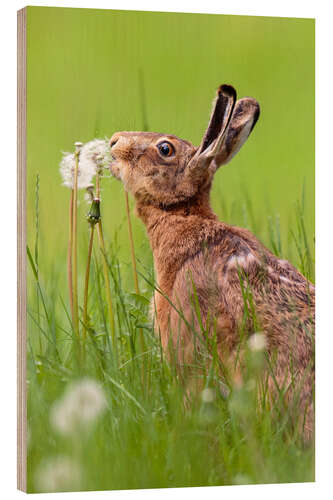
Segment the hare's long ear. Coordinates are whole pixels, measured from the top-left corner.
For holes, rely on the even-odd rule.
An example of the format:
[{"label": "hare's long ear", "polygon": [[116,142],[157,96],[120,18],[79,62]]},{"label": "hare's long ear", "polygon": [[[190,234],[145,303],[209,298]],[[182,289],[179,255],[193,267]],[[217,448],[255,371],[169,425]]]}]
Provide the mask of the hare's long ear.
[{"label": "hare's long ear", "polygon": [[197,171],[209,166],[216,154],[220,149],[222,145],[224,136],[230,121],[236,100],[236,91],[232,86],[223,84],[219,87],[216,98],[213,103],[213,108],[208,127],[203,137],[202,141],[195,154],[188,165],[190,171]]},{"label": "hare's long ear", "polygon": [[256,100],[248,97],[241,99],[235,103],[236,99],[236,92],[234,88],[228,85],[222,85],[218,90],[218,94],[213,106],[213,110],[207,130],[200,145],[195,154],[188,164],[188,169],[192,179],[200,177],[206,169],[214,173],[218,167],[229,162],[238,151],[247,139],[259,117],[260,110],[259,105]]},{"label": "hare's long ear", "polygon": [[214,172],[220,166],[229,162],[237,153],[248,138],[256,123],[259,117],[260,109],[258,102],[252,98],[246,97],[237,101],[228,127],[224,135],[222,143],[219,146],[219,151],[217,151],[210,167]]},{"label": "hare's long ear", "polygon": [[220,86],[217,92],[217,95],[213,103],[213,108],[208,127],[206,131],[198,151],[198,154],[204,154],[207,149],[212,150],[213,142],[215,150],[215,142],[220,143],[224,133],[227,128],[230,121],[236,100],[236,90],[231,86],[225,84]]}]

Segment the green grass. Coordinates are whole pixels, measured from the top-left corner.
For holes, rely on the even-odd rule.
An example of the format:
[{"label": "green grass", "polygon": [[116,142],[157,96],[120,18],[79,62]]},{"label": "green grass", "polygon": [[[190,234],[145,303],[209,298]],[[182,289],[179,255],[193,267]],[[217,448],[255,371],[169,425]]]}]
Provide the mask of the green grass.
[{"label": "green grass", "polygon": [[[314,281],[314,21],[298,19],[145,13],[28,7],[28,175],[27,179],[28,271],[28,491],[38,491],[38,480],[48,462],[66,456],[82,471],[80,481],[63,485],[65,489],[114,489],[309,481],[314,480],[314,451],[312,445],[305,446],[292,424],[292,414],[277,418],[267,401],[258,406],[257,387],[250,382],[262,373],[249,354],[243,387],[229,386],[230,394],[207,403],[199,397],[184,405],[184,388],[172,365],[166,361],[147,313],[154,285],[152,256],[142,223],[132,218],[140,281],[140,295],[135,295],[126,223],[125,202],[120,183],[105,178],[102,188],[102,214],[114,307],[119,358],[116,364],[110,344],[102,267],[97,243],[93,253],[89,296],[90,332],[87,339],[85,365],[77,365],[69,308],[66,271],[69,190],[62,187],[58,168],[62,150],[73,150],[73,142],[112,135],[116,130],[148,130],[174,133],[198,144],[205,128],[214,91],[221,82],[233,83],[241,95],[252,95],[259,100],[263,113],[247,144],[228,167],[217,174],[212,193],[212,207],[223,221],[251,229],[274,253],[289,260],[308,277]],[[100,382],[106,397],[108,409],[88,428],[64,437],[50,423],[51,410],[71,382],[84,376]],[[84,217],[89,207],[79,194],[79,302],[83,304],[84,271],[90,231]],[[207,372],[204,384],[210,388],[220,376],[215,366]],[[141,353],[139,334],[144,331],[146,351]]]},{"label": "green grass", "polygon": [[[312,445],[305,444],[293,425],[294,414],[271,406],[266,395],[259,405],[259,385],[252,382],[263,378],[264,359],[261,354],[248,352],[244,373],[244,383],[238,386],[221,377],[216,359],[205,351],[202,359],[196,362],[198,367],[207,366],[203,387],[213,387],[219,379],[228,390],[225,396],[216,395],[214,400],[205,402],[199,393],[187,400],[188,394],[173,366],[166,361],[148,313],[150,296],[154,287],[152,266],[139,265],[141,295],[134,294],[124,283],[129,281],[130,268],[118,260],[117,235],[107,246],[109,269],[115,313],[117,348],[118,358],[116,359],[110,342],[102,267],[97,243],[94,250],[89,299],[89,333],[85,347],[85,360],[83,365],[78,364],[75,354],[76,345],[68,311],[67,289],[59,290],[56,276],[66,271],[63,262],[55,263],[50,277],[46,281],[36,270],[36,261],[29,251],[30,283],[37,283],[37,292],[32,290],[29,298],[28,321],[29,336],[28,353],[28,420],[29,426],[28,491],[39,491],[38,477],[45,472],[42,465],[59,457],[68,457],[81,469],[82,478],[79,483],[69,481],[60,484],[66,489],[118,489],[308,481],[314,480],[314,451]],[[87,428],[63,436],[50,424],[50,414],[53,405],[62,395],[69,383],[86,376],[101,383],[107,399],[107,411]],[[300,224],[299,203],[295,209],[296,232],[291,231],[290,250],[294,250],[300,268],[309,269],[312,265],[312,250],[307,245],[306,235],[298,231]],[[271,240],[266,242],[272,248],[280,242],[279,226],[267,218]],[[139,337],[140,330],[144,331],[146,350],[141,352]],[[249,220],[251,211],[243,208],[242,213]],[[280,255],[285,258],[290,256],[280,247]],[[211,344],[210,352],[214,352],[214,338]],[[194,332],[197,337],[202,337],[201,332]],[[245,302],[249,298],[245,290]]]}]

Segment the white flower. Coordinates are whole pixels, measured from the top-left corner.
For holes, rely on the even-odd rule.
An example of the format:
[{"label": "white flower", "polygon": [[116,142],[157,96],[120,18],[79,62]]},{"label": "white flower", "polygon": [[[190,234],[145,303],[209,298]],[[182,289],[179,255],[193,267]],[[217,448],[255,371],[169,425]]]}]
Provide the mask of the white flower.
[{"label": "white flower", "polygon": [[213,389],[209,388],[205,388],[202,392],[201,395],[202,401],[205,403],[211,403],[214,401],[215,397],[215,392]]},{"label": "white flower", "polygon": [[[108,140],[95,139],[87,143],[80,148],[78,171],[78,189],[82,189],[90,187],[98,169],[100,172],[110,164],[111,160],[109,149]],[[60,163],[60,172],[65,186],[73,189],[75,166],[75,153],[65,153]]]},{"label": "white flower", "polygon": [[89,379],[83,379],[74,383],[69,386],[60,400],[56,401],[51,409],[50,417],[51,423],[56,430],[63,434],[69,434],[84,427],[88,427],[107,407],[107,401],[103,390],[99,384],[93,380]]},{"label": "white flower", "polygon": [[266,349],[267,345],[267,342],[265,334],[258,332],[259,333],[255,333],[249,338],[248,343],[249,349],[254,352],[262,351]]},{"label": "white flower", "polygon": [[82,473],[80,467],[74,462],[67,457],[63,456],[59,456],[42,464],[37,470],[36,477],[36,489],[40,492],[58,492],[71,491],[79,489],[81,485]]}]

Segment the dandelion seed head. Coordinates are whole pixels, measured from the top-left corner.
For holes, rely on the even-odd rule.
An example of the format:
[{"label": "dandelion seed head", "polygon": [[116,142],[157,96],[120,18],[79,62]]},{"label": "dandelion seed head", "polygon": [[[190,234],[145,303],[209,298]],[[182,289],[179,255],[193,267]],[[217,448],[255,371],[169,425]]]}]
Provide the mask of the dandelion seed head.
[{"label": "dandelion seed head", "polygon": [[62,398],[55,402],[51,409],[50,420],[53,427],[59,432],[63,434],[69,434],[84,427],[89,427],[102,413],[106,409],[107,405],[106,397],[102,388],[98,383],[90,379],[83,379],[70,385],[65,392]]},{"label": "dandelion seed head", "polygon": [[[101,175],[103,169],[107,168],[111,162],[111,158],[109,150],[108,140],[96,139],[83,145],[80,143],[76,143],[76,151],[80,152],[79,156],[78,173],[78,189],[87,189],[92,185],[92,181],[98,171]],[[60,171],[63,181],[63,185],[72,189],[74,188],[75,159],[75,153],[63,153],[63,157],[60,163]]]},{"label": "dandelion seed head", "polygon": [[63,456],[59,456],[42,463],[38,469],[35,477],[36,487],[39,492],[60,492],[76,490],[80,487],[82,479],[82,471],[78,464],[67,457]]},{"label": "dandelion seed head", "polygon": [[101,174],[101,170],[109,166],[111,162],[110,148],[107,140],[98,139],[94,139],[83,146],[81,150],[80,157],[80,164],[82,164],[84,168],[92,168],[92,164],[95,169],[99,168]]},{"label": "dandelion seed head", "polygon": [[[74,177],[76,164],[75,161],[75,153],[65,153],[60,163],[60,171],[63,181],[63,185],[71,189],[75,188],[74,187]],[[84,165],[79,161],[78,171],[77,182],[78,189],[84,189],[91,185],[93,179],[96,174],[97,167],[92,165]]]},{"label": "dandelion seed head", "polygon": [[259,332],[252,334],[248,341],[248,345],[250,350],[254,352],[262,351],[266,349],[267,345],[267,340],[265,334],[260,332]]}]

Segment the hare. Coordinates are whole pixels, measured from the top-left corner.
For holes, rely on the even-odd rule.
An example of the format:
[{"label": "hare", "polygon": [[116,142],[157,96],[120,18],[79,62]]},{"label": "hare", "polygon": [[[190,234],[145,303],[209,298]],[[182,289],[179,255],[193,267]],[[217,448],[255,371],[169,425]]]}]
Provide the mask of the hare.
[{"label": "hare", "polygon": [[[274,374],[269,383],[273,393],[277,385],[282,387],[286,400],[298,383],[300,394],[300,405],[306,414],[305,425],[307,433],[311,434],[313,428],[314,334],[314,311],[315,301],[314,286],[287,261],[276,258],[250,231],[220,222],[210,207],[209,197],[214,174],[220,166],[228,163],[240,149],[252,131],[259,117],[260,109],[257,100],[247,97],[236,101],[236,91],[231,85],[220,85],[208,126],[199,148],[173,135],[147,132],[116,132],[110,140],[111,172],[135,198],[137,214],[146,227],[153,254],[159,292],[155,292],[155,313],[162,344],[166,353],[170,353],[170,345],[179,366],[190,365],[200,348],[194,330],[201,332],[203,326],[216,336],[219,356],[225,361],[234,359],[241,337],[240,332],[244,325],[246,303],[250,298],[244,298],[244,287],[249,291],[255,310],[255,319],[248,313],[246,319],[246,330],[248,334],[260,331],[265,334],[269,359],[274,357]],[[194,305],[195,300],[200,310],[199,316]]]}]

